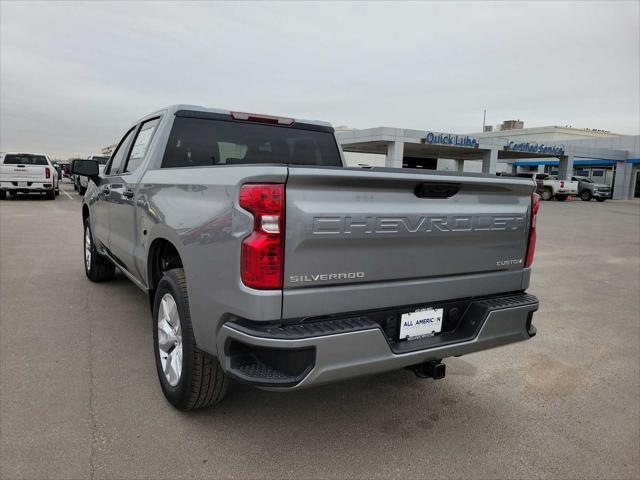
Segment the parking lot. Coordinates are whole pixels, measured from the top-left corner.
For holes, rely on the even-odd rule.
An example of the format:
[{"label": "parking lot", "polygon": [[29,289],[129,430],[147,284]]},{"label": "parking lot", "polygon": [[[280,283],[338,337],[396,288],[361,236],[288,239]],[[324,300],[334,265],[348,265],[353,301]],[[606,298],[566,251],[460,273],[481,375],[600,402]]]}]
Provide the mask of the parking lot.
[{"label": "parking lot", "polygon": [[22,196],[0,202],[0,277],[1,311],[0,338],[1,478],[382,478],[395,477],[470,478],[640,478],[640,202],[634,201],[581,202],[543,202],[539,218],[538,243],[530,291],[541,299],[541,309],[533,319],[539,333],[532,341],[448,360],[446,380],[421,380],[405,370],[293,393],[270,393],[235,384],[220,408],[183,413],[172,408],[163,397],[156,376],[148,302],[144,294],[122,276],[107,284],[93,284],[85,278],[82,260],[81,200],[68,182],[55,201]]}]

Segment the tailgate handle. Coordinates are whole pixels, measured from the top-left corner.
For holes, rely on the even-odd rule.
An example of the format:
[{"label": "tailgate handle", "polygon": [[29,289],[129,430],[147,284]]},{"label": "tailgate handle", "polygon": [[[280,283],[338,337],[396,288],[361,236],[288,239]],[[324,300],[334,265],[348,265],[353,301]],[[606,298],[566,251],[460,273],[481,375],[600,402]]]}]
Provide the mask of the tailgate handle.
[{"label": "tailgate handle", "polygon": [[461,189],[461,184],[449,182],[425,182],[418,185],[415,190],[415,195],[420,198],[441,199],[449,198],[456,194]]}]

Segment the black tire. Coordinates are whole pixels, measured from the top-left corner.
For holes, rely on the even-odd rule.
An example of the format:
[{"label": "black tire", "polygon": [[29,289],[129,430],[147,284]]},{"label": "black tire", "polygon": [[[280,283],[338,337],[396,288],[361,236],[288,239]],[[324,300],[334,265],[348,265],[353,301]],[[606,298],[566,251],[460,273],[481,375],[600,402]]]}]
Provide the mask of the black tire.
[{"label": "black tire", "polygon": [[7,192],[4,190],[0,190],[0,200],[5,200],[7,197]]},{"label": "black tire", "polygon": [[87,188],[85,187],[79,186],[78,193],[79,191],[79,194],[83,196],[86,192]]},{"label": "black tire", "polygon": [[601,202],[600,203],[605,201],[607,199],[603,198],[596,198],[597,202]]},{"label": "black tire", "polygon": [[[228,379],[216,358],[212,358],[197,349],[191,322],[186,280],[183,268],[166,271],[159,283],[154,296],[152,323],[155,359],[159,381],[163,392],[168,401],[176,408],[180,410],[192,410],[212,406],[220,402],[225,396],[228,386]],[[181,375],[176,385],[171,386],[164,373],[160,359],[160,350],[158,340],[158,316],[162,299],[167,292],[172,296],[176,304],[180,322],[183,354]]]},{"label": "black tire", "polygon": [[592,195],[590,191],[588,190],[582,190],[584,191],[580,192],[580,197],[582,201],[589,201],[592,199]]},{"label": "black tire", "polygon": [[47,199],[51,200],[55,200],[55,190],[53,189],[50,190],[45,193]]},{"label": "black tire", "polygon": [[556,197],[555,197],[557,201],[566,201],[567,199],[567,195],[556,195]]},{"label": "black tire", "polygon": [[[99,254],[95,247],[89,220],[87,216],[84,225],[83,248],[83,264],[84,262],[86,276],[93,282],[102,282],[110,280],[114,277],[115,271],[115,266],[109,259]],[[87,262],[85,254],[85,244],[87,232],[89,233],[90,240],[91,258],[89,262]]]},{"label": "black tire", "polygon": [[548,201],[552,199],[553,198],[553,194],[551,190],[548,188],[544,188],[541,194],[541,199],[545,201]]}]

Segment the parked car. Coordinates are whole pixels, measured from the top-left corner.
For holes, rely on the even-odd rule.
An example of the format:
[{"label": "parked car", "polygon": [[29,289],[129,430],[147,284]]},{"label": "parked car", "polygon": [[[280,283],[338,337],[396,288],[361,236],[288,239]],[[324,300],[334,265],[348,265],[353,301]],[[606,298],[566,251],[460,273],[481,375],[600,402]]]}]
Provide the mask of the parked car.
[{"label": "parked car", "polygon": [[58,183],[62,178],[62,169],[60,165],[57,161],[53,160],[51,160],[51,163],[54,168],[55,168],[58,175]]},{"label": "parked car", "polygon": [[578,194],[578,182],[565,180],[560,180],[557,176],[553,176],[548,174],[531,172],[520,172],[516,174],[511,174],[501,173],[501,176],[511,177],[530,178],[536,182],[537,186],[536,192],[540,195],[542,200],[548,201],[554,198],[559,201],[564,201],[570,196],[574,196]]},{"label": "parked car", "polygon": [[[87,189],[88,183],[88,178],[84,176],[77,176],[76,188],[80,195],[84,195]],[[97,161],[99,165],[99,173],[102,173],[106,164],[110,157],[104,156],[92,155],[87,158],[92,159]]]},{"label": "parked car", "polygon": [[59,193],[59,181],[58,172],[47,155],[35,153],[6,153],[1,156],[0,161],[0,198],[4,199],[7,194],[28,193],[45,193],[49,199],[53,200]]},{"label": "parked car", "polygon": [[574,196],[578,194],[578,183],[573,181],[563,180],[555,176],[544,174],[538,174],[536,177],[536,182],[541,182],[541,188],[539,188],[541,199],[546,200],[550,200],[554,198],[559,201],[565,201],[570,196]]},{"label": "parked car", "polygon": [[102,174],[96,160],[75,160],[73,172],[92,179],[83,200],[84,266],[88,279],[97,283],[113,278],[116,267],[149,296],[153,323],[154,354],[161,390],[174,407],[187,410],[215,404],[223,398],[229,378],[272,390],[298,389],[373,373],[409,368],[420,377],[443,378],[446,370],[441,360],[532,338],[537,332],[531,321],[539,300],[527,292],[534,252],[539,199],[531,180],[483,175],[377,168],[347,168],[332,127],[328,123],[176,105],[147,116],[127,129]]},{"label": "parked car", "polygon": [[573,180],[578,182],[578,189],[581,200],[586,201],[590,201],[593,197],[599,202],[604,202],[606,199],[611,198],[611,187],[606,184],[598,184],[589,179],[580,177],[572,177]]},{"label": "parked car", "polygon": [[80,176],[78,175],[73,174],[73,164],[76,160],[80,160],[78,159],[71,159],[69,162],[69,166],[70,178],[73,182],[74,190],[78,191],[79,186]]}]

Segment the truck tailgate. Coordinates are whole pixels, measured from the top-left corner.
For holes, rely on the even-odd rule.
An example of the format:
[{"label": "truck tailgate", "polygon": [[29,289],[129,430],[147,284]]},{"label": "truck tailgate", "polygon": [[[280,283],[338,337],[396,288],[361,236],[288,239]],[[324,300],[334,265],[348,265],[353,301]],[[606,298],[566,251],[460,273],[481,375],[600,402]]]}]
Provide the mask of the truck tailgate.
[{"label": "truck tailgate", "polygon": [[9,164],[0,166],[0,174],[3,181],[26,181],[33,182],[31,181],[45,182],[45,166],[35,165],[19,165]]},{"label": "truck tailgate", "polygon": [[[336,313],[348,306],[350,311],[444,299],[520,290],[527,245],[531,200],[534,184],[532,180],[471,175],[450,175],[442,173],[384,169],[376,170],[290,167],[286,188],[286,222],[283,317]],[[309,305],[306,293],[323,288],[324,305]],[[483,288],[467,289],[463,285],[478,285],[479,280]]]}]

